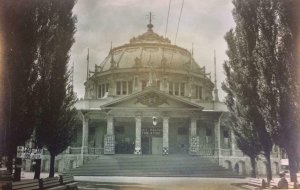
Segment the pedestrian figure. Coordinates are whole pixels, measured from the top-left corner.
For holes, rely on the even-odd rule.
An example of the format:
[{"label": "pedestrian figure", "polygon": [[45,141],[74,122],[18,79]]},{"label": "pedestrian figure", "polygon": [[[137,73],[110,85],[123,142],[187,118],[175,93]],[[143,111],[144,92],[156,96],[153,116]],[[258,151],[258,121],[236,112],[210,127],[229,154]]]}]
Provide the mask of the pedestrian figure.
[{"label": "pedestrian figure", "polygon": [[285,172],[280,172],[279,176],[280,178],[280,179],[277,186],[279,190],[280,189],[288,189],[288,182],[286,178],[285,177]]}]

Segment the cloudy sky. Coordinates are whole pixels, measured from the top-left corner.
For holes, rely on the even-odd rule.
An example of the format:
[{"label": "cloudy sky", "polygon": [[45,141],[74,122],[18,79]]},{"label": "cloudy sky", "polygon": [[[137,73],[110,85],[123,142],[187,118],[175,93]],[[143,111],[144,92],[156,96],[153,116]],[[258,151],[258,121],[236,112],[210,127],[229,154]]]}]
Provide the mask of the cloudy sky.
[{"label": "cloudy sky", "polygon": [[[78,17],[77,30],[75,37],[76,41],[73,46],[71,52],[71,63],[74,63],[74,88],[79,98],[84,97],[84,83],[86,79],[86,62],[87,50],[89,47],[90,53],[90,70],[94,70],[94,65],[102,62],[109,52],[111,40],[114,47],[128,43],[130,38],[146,32],[147,28],[149,14],[150,10],[155,17],[152,22],[154,26],[153,30],[160,35],[164,35],[166,28],[169,0],[78,0],[73,12]],[[176,42],[177,45],[187,49],[191,49],[193,43],[194,51],[194,57],[200,66],[205,66],[207,71],[212,73],[212,77],[214,76],[213,59],[213,50],[216,49],[217,59],[217,74],[218,86],[221,100],[224,96],[220,88],[222,80],[225,78],[222,65],[226,57],[225,52],[227,47],[224,36],[227,31],[235,25],[231,13],[233,6],[230,0],[211,0],[207,1],[199,0],[184,0],[183,9]],[[182,3],[182,0],[171,0],[170,12],[168,28],[166,36],[174,43],[175,36]]]}]

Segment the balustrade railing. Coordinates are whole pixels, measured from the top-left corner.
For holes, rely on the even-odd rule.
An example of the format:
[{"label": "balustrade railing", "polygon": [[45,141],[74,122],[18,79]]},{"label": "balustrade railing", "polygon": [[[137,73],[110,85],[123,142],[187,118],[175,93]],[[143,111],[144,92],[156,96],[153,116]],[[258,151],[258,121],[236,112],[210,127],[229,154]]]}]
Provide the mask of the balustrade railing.
[{"label": "balustrade railing", "polygon": [[199,155],[202,156],[213,156],[213,154],[214,152],[212,148],[208,149],[210,148],[200,148],[198,152]]},{"label": "balustrade railing", "polygon": [[80,147],[70,147],[69,152],[71,154],[81,154],[82,148]]},{"label": "balustrade railing", "polygon": [[221,149],[221,155],[224,156],[231,156],[232,154],[232,150],[230,149]]},{"label": "balustrade railing", "polygon": [[104,148],[88,148],[88,154],[93,154],[98,155],[103,154],[104,150]]}]

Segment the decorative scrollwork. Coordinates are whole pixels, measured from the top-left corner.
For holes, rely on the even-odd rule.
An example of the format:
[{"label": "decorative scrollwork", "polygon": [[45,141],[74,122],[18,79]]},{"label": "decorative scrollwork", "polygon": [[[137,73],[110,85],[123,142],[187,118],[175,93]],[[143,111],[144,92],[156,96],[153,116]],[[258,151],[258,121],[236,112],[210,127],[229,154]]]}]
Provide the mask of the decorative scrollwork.
[{"label": "decorative scrollwork", "polygon": [[156,107],[165,103],[167,104],[167,98],[160,95],[156,93],[152,92],[150,93],[148,93],[141,96],[137,97],[137,102],[135,103],[140,103],[144,105],[146,105],[150,107]]}]

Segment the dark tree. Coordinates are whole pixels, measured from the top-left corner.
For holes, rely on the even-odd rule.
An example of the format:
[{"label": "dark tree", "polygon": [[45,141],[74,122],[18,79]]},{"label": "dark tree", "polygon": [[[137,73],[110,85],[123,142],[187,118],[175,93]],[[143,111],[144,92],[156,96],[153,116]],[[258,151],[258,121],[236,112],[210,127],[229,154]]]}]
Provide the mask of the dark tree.
[{"label": "dark tree", "polygon": [[[269,182],[272,178],[271,165],[270,156],[273,144],[269,133],[268,133],[265,121],[259,110],[260,106],[258,90],[259,86],[258,81],[259,77],[259,72],[255,60],[255,51],[257,43],[259,26],[257,20],[259,16],[258,10],[260,5],[260,0],[254,0],[250,1],[246,0],[233,0],[234,7],[233,14],[236,25],[235,29],[228,32],[225,38],[230,49],[226,52],[230,60],[224,64],[225,72],[227,79],[224,88],[228,95],[227,96],[226,102],[235,121],[239,121],[235,123],[239,126],[235,132],[235,133],[240,141],[240,146],[244,149],[242,145],[250,141],[259,141],[254,146],[260,145],[263,154],[266,160],[267,176]],[[261,149],[252,147],[253,151],[252,152],[256,152]],[[254,154],[251,159],[253,165]]]},{"label": "dark tree", "polygon": [[226,34],[225,38],[227,42],[228,46],[227,55],[230,59],[224,65],[225,73],[227,77],[222,87],[227,94],[225,102],[230,112],[230,118],[232,129],[236,138],[236,143],[239,149],[246,155],[250,157],[252,170],[251,175],[252,177],[256,177],[256,160],[258,156],[262,151],[262,147],[261,143],[259,139],[259,135],[255,127],[251,121],[248,117],[248,110],[249,105],[242,103],[246,97],[243,93],[244,91],[245,85],[241,85],[243,76],[245,72],[243,68],[238,60],[240,59],[237,47],[237,40],[232,30]]},{"label": "dark tree", "polygon": [[297,152],[299,136],[299,108],[298,104],[299,98],[299,76],[297,72],[299,68],[296,57],[297,39],[298,32],[295,21],[296,17],[294,7],[298,7],[296,1],[262,1],[258,19],[259,27],[259,38],[256,53],[256,61],[260,70],[259,90],[261,102],[260,112],[264,116],[266,124],[274,142],[286,150],[288,157],[291,176],[291,181],[297,182],[296,171],[297,173]]},{"label": "dark tree", "polygon": [[[25,0],[21,1],[17,0],[1,0],[0,4],[2,12],[1,25],[3,27],[4,51],[4,61],[6,89],[5,89],[7,101],[6,106],[6,143],[7,141],[6,153],[9,159],[8,166],[8,170],[12,171],[12,158],[16,157],[16,150],[17,146],[24,146],[26,140],[30,138],[35,124],[34,109],[35,111],[34,87],[36,83],[37,75],[34,60],[36,60],[36,45],[37,41],[36,37],[35,6],[34,0]],[[15,180],[20,180],[20,168],[15,169]],[[16,164],[21,165],[21,159],[17,159]]]},{"label": "dark tree", "polygon": [[40,1],[38,7],[38,14],[37,21],[39,25],[38,36],[38,61],[39,80],[37,88],[39,93],[38,96],[38,101],[40,106],[39,115],[39,123],[36,130],[36,141],[39,147],[45,146],[48,150],[51,156],[49,177],[54,177],[54,166],[55,156],[62,152],[70,144],[74,129],[76,115],[77,113],[74,107],[76,99],[74,95],[72,87],[69,81],[68,63],[69,59],[69,52],[74,42],[74,38],[76,18],[72,13],[72,10],[75,4],[75,0],[67,0],[63,1],[59,0],[48,1]]}]

